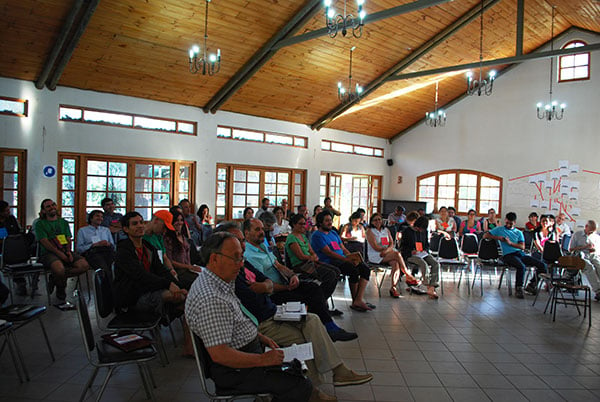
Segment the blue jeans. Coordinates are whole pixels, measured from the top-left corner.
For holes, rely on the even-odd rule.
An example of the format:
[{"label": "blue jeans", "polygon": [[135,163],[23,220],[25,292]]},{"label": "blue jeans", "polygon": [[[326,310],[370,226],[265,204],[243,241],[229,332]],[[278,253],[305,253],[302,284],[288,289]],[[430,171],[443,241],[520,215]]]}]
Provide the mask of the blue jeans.
[{"label": "blue jeans", "polygon": [[531,266],[536,267],[537,274],[547,272],[547,267],[545,263],[539,259],[537,259],[520,251],[518,251],[503,256],[504,263],[512,267],[516,268],[516,280],[515,287],[523,287],[524,275],[526,267]]}]

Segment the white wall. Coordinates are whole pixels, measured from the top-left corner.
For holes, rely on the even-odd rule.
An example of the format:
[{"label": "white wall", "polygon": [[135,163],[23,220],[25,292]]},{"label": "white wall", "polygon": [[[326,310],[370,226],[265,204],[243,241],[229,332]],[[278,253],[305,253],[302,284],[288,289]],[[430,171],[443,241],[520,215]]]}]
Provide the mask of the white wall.
[{"label": "white wall", "polygon": [[[304,125],[226,112],[206,114],[197,108],[130,97],[60,87],[55,91],[37,90],[32,82],[0,78],[0,96],[29,99],[29,116],[24,118],[0,115],[0,147],[28,149],[27,204],[27,221],[31,222],[35,217],[42,198],[57,198],[57,179],[45,179],[42,174],[42,166],[48,164],[57,165],[57,152],[73,152],[189,160],[197,161],[196,203],[207,203],[214,210],[216,163],[243,164],[307,169],[307,205],[316,205],[319,201],[319,176],[321,171],[331,171],[361,174],[386,175],[389,169],[385,161],[389,156],[391,147],[386,140],[342,131],[326,129],[317,132]],[[194,137],[141,130],[92,125],[58,121],[58,109],[60,104],[66,104],[164,117],[198,121],[198,135]],[[308,149],[217,139],[216,134],[217,125],[227,125],[244,128],[305,136],[309,138]],[[384,159],[340,154],[320,151],[320,138],[384,148]]]},{"label": "white wall", "polygon": [[[448,119],[445,127],[432,128],[421,124],[394,141],[392,145],[392,157],[395,163],[390,173],[390,184],[388,196],[395,199],[416,199],[416,177],[429,172],[445,169],[473,169],[503,177],[503,213],[513,210],[519,215],[519,223],[525,223],[527,214],[531,211],[530,200],[535,193],[533,184],[517,185],[518,180],[509,180],[520,176],[557,168],[558,160],[568,160],[584,169],[600,172],[600,147],[600,52],[593,52],[591,56],[591,80],[554,84],[554,99],[568,103],[563,120],[549,122],[537,119],[535,106],[538,101],[548,102],[549,76],[550,63],[547,59],[527,62],[516,67],[496,79],[492,96],[473,96],[465,98],[447,110]],[[598,207],[600,200],[600,175],[581,173],[569,176],[569,180],[579,180],[586,183],[585,189],[580,189],[580,199],[573,207],[581,207],[580,219],[600,218]],[[555,48],[561,47],[570,40],[581,39],[590,44],[599,42],[599,36],[582,32],[570,32],[555,42]],[[396,184],[396,176],[403,176],[403,184]]]}]

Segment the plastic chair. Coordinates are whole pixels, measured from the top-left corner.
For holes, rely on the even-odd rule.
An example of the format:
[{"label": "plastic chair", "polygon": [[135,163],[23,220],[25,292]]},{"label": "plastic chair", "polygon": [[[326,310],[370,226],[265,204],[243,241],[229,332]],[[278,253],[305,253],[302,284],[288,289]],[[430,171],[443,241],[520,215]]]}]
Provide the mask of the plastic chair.
[{"label": "plastic chair", "polygon": [[[461,250],[463,257],[469,261],[469,268],[467,271],[467,283],[468,293],[470,294],[471,289],[468,285],[469,283],[468,272],[475,272],[475,262],[478,256],[478,239],[476,234],[471,233],[467,233],[462,236],[461,241]],[[461,272],[458,283],[457,288],[460,288],[462,278],[463,270]]]},{"label": "plastic chair", "polygon": [[[548,273],[540,273],[537,289],[536,295],[532,304],[533,307],[536,302],[543,283],[551,286],[553,279],[561,274],[560,272],[555,272],[558,265],[558,261],[562,254],[561,244],[556,241],[552,241],[548,240],[544,245],[542,256],[543,261],[548,265]],[[534,277],[537,276],[537,272],[534,267],[532,270]]]},{"label": "plastic chair", "polygon": [[[497,267],[505,267],[504,263],[500,261],[500,254],[499,250],[500,246],[497,240],[483,238],[480,242],[477,257],[477,263],[475,266],[474,278],[471,287],[474,288],[478,272],[479,272],[480,280],[481,296],[483,296],[483,282],[482,278],[483,272],[483,266],[494,267],[496,274],[497,274]],[[489,273],[489,282],[492,283],[491,276],[491,270]]]},{"label": "plastic chair", "polygon": [[[457,242],[454,238],[447,239],[443,236],[440,240],[438,254],[438,261],[440,264],[440,271],[444,265],[450,269],[456,268],[461,270],[461,278],[462,276],[462,271],[468,264],[461,260]],[[443,276],[444,275],[440,274],[440,283],[442,294],[444,293]]]},{"label": "plastic chair", "polygon": [[190,335],[193,341],[193,345],[195,358],[203,391],[208,397],[210,401],[229,401],[248,398],[265,399],[270,397],[271,395],[267,393],[253,394],[241,393],[238,391],[230,389],[221,389],[216,387],[214,392],[209,389],[207,381],[210,377],[210,366],[212,361],[201,339],[190,329]]},{"label": "plastic chair", "polygon": [[436,232],[433,232],[429,240],[429,251],[432,256],[437,257],[439,249],[441,239],[445,236],[441,234]]},{"label": "plastic chair", "polygon": [[[25,235],[20,234],[16,235],[11,235],[5,238],[2,244],[2,253],[0,257],[0,268],[7,279],[10,292],[10,300],[13,304],[13,298],[12,289],[14,277],[25,276],[30,278],[34,275],[43,275],[45,282],[47,291],[48,305],[51,305],[51,300],[45,268],[42,264],[32,260],[32,256]],[[34,296],[32,291],[32,298]]]},{"label": "plastic chair", "polygon": [[[162,365],[168,364],[168,359],[166,351],[160,331],[161,315],[154,313],[140,312],[136,311],[116,312],[114,300],[114,293],[111,281],[106,276],[106,272],[101,269],[94,271],[95,306],[98,324],[102,330],[119,331],[125,330],[142,332],[146,331],[151,332],[159,347],[160,357]],[[103,327],[101,318],[109,321]],[[110,316],[110,320],[106,318]]]},{"label": "plastic chair", "polygon": [[[154,396],[152,388],[156,388],[150,368],[146,363],[156,358],[157,353],[153,345],[132,351],[125,352],[102,341],[96,342],[92,328],[86,302],[77,289],[74,294],[77,302],[77,308],[80,327],[86,354],[88,360],[94,369],[84,388],[79,400],[80,402],[84,400],[87,393],[91,388],[100,368],[106,367],[108,371],[106,376],[96,398],[96,402],[100,400],[109,381],[116,367],[123,366],[129,364],[137,364],[146,393],[147,399],[156,400]],[[96,359],[93,358],[92,353],[96,349]]]}]

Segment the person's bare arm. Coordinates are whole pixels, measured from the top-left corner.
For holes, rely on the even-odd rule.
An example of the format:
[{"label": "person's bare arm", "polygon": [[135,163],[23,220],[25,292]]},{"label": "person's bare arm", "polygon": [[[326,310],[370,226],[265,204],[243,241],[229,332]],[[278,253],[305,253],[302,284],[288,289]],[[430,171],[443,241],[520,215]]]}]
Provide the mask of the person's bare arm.
[{"label": "person's bare arm", "polygon": [[272,366],[282,364],[284,355],[283,351],[275,349],[262,354],[247,353],[236,350],[227,345],[223,344],[206,348],[213,361],[224,366],[234,368],[246,368]]}]

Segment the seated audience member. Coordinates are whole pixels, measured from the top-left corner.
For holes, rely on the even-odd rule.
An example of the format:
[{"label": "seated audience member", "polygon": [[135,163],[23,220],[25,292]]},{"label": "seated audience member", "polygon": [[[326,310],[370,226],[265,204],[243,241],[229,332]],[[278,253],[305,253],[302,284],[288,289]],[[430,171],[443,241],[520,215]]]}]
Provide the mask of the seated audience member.
[{"label": "seated audience member", "polygon": [[406,219],[401,223],[397,225],[397,229],[396,238],[397,244],[401,244],[400,243],[404,229],[410,226],[413,226],[416,220],[420,217],[417,211],[411,211],[406,214]]},{"label": "seated audience member", "polygon": [[276,218],[276,222],[273,226],[273,236],[278,237],[276,236],[281,236],[286,235],[291,232],[291,228],[289,224],[289,221],[285,219],[285,215],[283,207],[274,207],[273,212]]},{"label": "seated audience member", "polygon": [[101,202],[101,206],[104,212],[102,224],[101,225],[108,228],[113,236],[115,244],[122,239],[126,238],[126,236],[122,230],[120,221],[123,215],[117,212],[115,212],[116,206],[114,202],[111,198],[105,197]]},{"label": "seated audience member", "polygon": [[254,212],[253,208],[249,207],[246,207],[243,212],[243,219],[244,221],[248,219],[250,219],[254,217]]},{"label": "seated audience member", "polygon": [[[568,224],[567,224],[565,215],[561,212],[556,218],[556,224],[555,226],[557,235],[559,240],[563,246],[565,250],[568,250],[569,244],[569,240],[572,234],[571,230]],[[566,244],[565,242],[566,239]]]},{"label": "seated audience member", "polygon": [[256,218],[260,218],[261,215],[265,212],[269,211],[270,205],[270,199],[265,197],[261,201],[261,206],[256,213],[254,217]]},{"label": "seated audience member", "polygon": [[[314,391],[316,400],[320,400],[318,390],[314,389],[310,381],[301,375],[291,375],[276,368],[282,364],[284,355],[273,340],[257,331],[258,322],[255,316],[244,307],[234,293],[234,283],[243,265],[243,250],[234,235],[226,233],[215,233],[205,241],[202,250],[202,256],[207,265],[193,284],[187,299],[185,311],[190,327],[197,336],[201,338],[210,358],[209,373],[218,388],[233,389],[241,393],[272,393],[274,402],[306,402]],[[272,350],[263,353],[263,346],[269,346]]]},{"label": "seated audience member", "polygon": [[388,225],[394,225],[399,224],[405,221],[406,217],[404,214],[405,210],[403,207],[398,205],[393,212],[388,215]]},{"label": "seated audience member", "polygon": [[292,209],[291,211],[288,207],[288,203],[287,199],[283,199],[281,202],[281,207],[284,213],[284,214],[283,218],[289,221],[292,215]]},{"label": "seated audience member", "polygon": [[109,229],[101,225],[103,218],[103,212],[100,210],[93,210],[88,215],[88,225],[79,229],[76,239],[76,251],[84,257],[93,270],[101,268],[112,281],[112,265],[114,261],[115,247],[113,237]]},{"label": "seated audience member", "polygon": [[367,223],[365,218],[366,212],[363,208],[357,208],[357,210],[355,212],[359,214],[360,218],[360,223],[365,229],[368,228],[368,223]]},{"label": "seated audience member", "polygon": [[526,231],[532,231],[536,230],[539,226],[538,218],[538,214],[535,212],[531,212],[528,217],[528,221],[525,226]]},{"label": "seated audience member", "polygon": [[260,219],[263,224],[265,246],[268,247],[269,251],[275,251],[276,248],[278,250],[275,252],[279,262],[283,263],[283,259],[282,254],[277,247],[276,241],[273,235],[273,228],[276,222],[275,215],[270,211],[266,211],[261,214]]},{"label": "seated audience member", "polygon": [[447,238],[452,237],[457,230],[456,221],[448,215],[448,210],[445,206],[441,206],[439,210],[439,217],[435,219],[436,231],[444,234]]},{"label": "seated audience member", "polygon": [[41,247],[41,253],[40,260],[46,268],[51,269],[51,275],[49,280],[50,294],[56,285],[56,297],[60,300],[66,300],[66,288],[68,276],[76,276],[89,270],[90,268],[87,261],[77,253],[71,251],[72,247],[72,235],[68,222],[57,215],[57,204],[52,199],[44,199],[41,204],[41,209],[43,212],[43,216],[36,224],[36,235]]},{"label": "seated audience member", "polygon": [[419,215],[420,216],[425,216],[425,212],[424,208],[419,208],[418,207],[417,212]]},{"label": "seated audience member", "polygon": [[182,211],[183,217],[191,238],[195,246],[201,246],[202,242],[202,227],[199,219],[197,215],[193,213],[192,205],[188,199],[184,199],[179,202]]},{"label": "seated audience member", "polygon": [[401,252],[404,259],[407,262],[416,264],[421,272],[424,284],[426,284],[428,289],[427,293],[431,299],[439,298],[434,288],[438,287],[440,264],[434,257],[429,254],[429,245],[427,228],[429,223],[427,218],[423,217],[418,217],[414,222],[405,228],[402,233],[401,248]]},{"label": "seated audience member", "polygon": [[481,226],[480,222],[476,220],[476,211],[472,209],[469,209],[467,219],[460,224],[459,231],[459,235],[462,236],[467,233],[474,234],[481,232]]},{"label": "seated audience member", "polygon": [[[525,247],[523,233],[515,227],[517,217],[514,212],[508,212],[505,218],[505,225],[497,227],[490,231],[484,234],[484,238],[498,240],[502,249],[504,263],[516,269],[515,292],[515,296],[520,299],[524,298],[523,291],[523,284],[526,267],[531,266],[536,267],[538,273],[546,272],[547,268],[545,263],[538,259],[528,255],[523,251]],[[536,279],[532,278],[526,289],[529,294],[536,294]]]},{"label": "seated audience member", "polygon": [[389,292],[390,296],[394,298],[400,298],[400,293],[397,288],[401,270],[406,276],[406,281],[415,283],[416,279],[407,271],[405,263],[401,255],[394,247],[393,239],[388,228],[383,227],[383,218],[378,212],[371,216],[369,228],[367,232],[367,246],[368,260],[373,263],[377,264],[381,263],[390,265],[392,270],[390,277],[391,281],[391,286]]},{"label": "seated audience member", "polygon": [[352,297],[352,303],[350,307],[354,310],[362,312],[372,310],[375,306],[371,304],[367,304],[364,299],[364,292],[369,280],[370,274],[370,269],[358,259],[351,257],[349,252],[343,244],[341,239],[337,233],[332,229],[333,225],[333,217],[330,211],[325,210],[317,215],[317,225],[319,230],[314,233],[311,239],[311,245],[317,254],[320,261],[333,265],[340,269],[341,273],[348,276],[349,286]]},{"label": "seated audience member", "polygon": [[451,206],[447,208],[448,210],[448,215],[455,221],[456,227],[456,228],[460,227],[461,222],[461,218],[460,217],[456,215],[456,209],[453,207]]},{"label": "seated audience member", "polygon": [[150,222],[146,224],[145,231],[143,236],[144,240],[151,244],[157,251],[160,260],[169,270],[173,270],[172,264],[166,253],[166,248],[164,242],[164,236],[167,230],[167,229],[173,231],[175,230],[172,224],[173,216],[169,211],[164,210],[160,210],[155,212]]},{"label": "seated audience member", "polygon": [[[0,254],[2,249],[3,240],[10,235],[16,235],[21,233],[21,228],[15,216],[11,214],[9,205],[5,200],[0,200]],[[12,278],[17,287],[16,291],[17,295],[22,296],[27,295],[27,287],[25,278],[21,276],[16,276]],[[37,281],[35,281],[36,285]]]},{"label": "seated audience member", "polygon": [[[321,262],[312,248],[308,239],[305,234],[306,230],[305,219],[303,215],[292,215],[291,222],[293,228],[291,234],[287,236],[285,247],[285,252],[290,261],[291,267],[294,272],[301,273],[305,273],[309,275],[316,275],[322,283],[321,287],[327,300],[332,295],[336,287],[340,273],[339,269],[331,265]],[[341,311],[336,309],[329,312],[333,315],[342,315]]]},{"label": "seated audience member", "polygon": [[344,241],[346,246],[349,251],[354,252],[359,252],[362,254],[364,251],[364,247],[366,236],[366,231],[364,227],[361,223],[361,216],[359,212],[355,212],[351,214],[348,223],[343,226],[340,230],[340,236]]},{"label": "seated audience member", "polygon": [[187,239],[184,231],[185,225],[183,215],[176,212],[173,215],[172,225],[175,230],[167,230],[164,239],[166,254],[177,274],[178,282],[183,289],[189,290],[193,282],[197,277],[197,273],[201,271],[201,267],[191,264],[190,244]]},{"label": "seated audience member", "polygon": [[[324,200],[324,205],[321,210],[327,210],[331,212],[332,216],[341,216],[341,213],[332,206],[332,201],[330,197],[326,197]],[[315,206],[315,217],[318,213]]]},{"label": "seated audience member", "polygon": [[313,209],[313,215],[311,218],[311,219],[313,226],[313,232],[317,231],[318,229],[316,222],[316,218],[319,213],[323,211],[323,208],[319,205],[315,205],[315,206]]},{"label": "seated audience member", "polygon": [[549,240],[552,241],[556,241],[557,239],[555,232],[552,227],[550,217],[544,214],[540,218],[540,224],[534,232],[533,244],[534,248],[532,252],[532,255],[539,259],[542,259],[543,251],[545,243]]},{"label": "seated audience member", "polygon": [[[307,342],[313,342],[314,358],[306,362],[308,369],[308,375],[316,387],[323,382],[322,374],[332,370],[334,377],[334,385],[355,385],[370,381],[372,375],[368,374],[362,375],[356,374],[344,366],[324,327],[315,314],[308,313],[305,320],[297,322],[274,321],[273,317],[276,311],[276,306],[271,300],[269,296],[273,289],[273,282],[248,263],[240,271],[236,279],[235,288],[236,294],[242,303],[259,321],[259,331],[265,335],[270,337],[281,346],[285,347],[294,344],[301,344]],[[237,223],[229,222],[219,226],[219,231],[224,231],[234,234],[244,250],[245,240]]]},{"label": "seated audience member", "polygon": [[201,204],[197,212],[197,216],[200,218],[201,230],[201,240],[202,242],[206,239],[212,234],[213,228],[213,221],[209,208],[206,204]]},{"label": "seated audience member", "polygon": [[316,229],[316,226],[312,218],[309,214],[308,207],[304,204],[302,204],[298,206],[298,215],[300,215],[304,217],[306,222],[305,224],[306,230],[306,234],[310,241],[312,234]]},{"label": "seated audience member", "polygon": [[246,241],[244,256],[248,263],[272,280],[274,285],[271,299],[279,305],[289,301],[300,301],[306,304],[308,310],[318,315],[333,340],[349,341],[358,337],[355,333],[346,332],[334,323],[328,310],[326,298],[321,287],[314,282],[300,281],[299,277],[290,269],[277,261],[276,256],[264,245],[264,227],[261,220],[254,218],[243,223],[243,231]]},{"label": "seated audience member", "polygon": [[490,208],[488,211],[488,217],[484,219],[483,227],[483,231],[486,232],[490,231],[496,227],[500,226],[500,222],[496,214],[496,212],[494,208]]},{"label": "seated audience member", "polygon": [[578,231],[573,234],[570,242],[569,251],[578,255],[585,260],[585,268],[582,272],[587,279],[592,289],[595,293],[595,300],[600,301],[600,236],[596,233],[597,227],[596,221],[590,219],[586,224],[583,230]]}]

